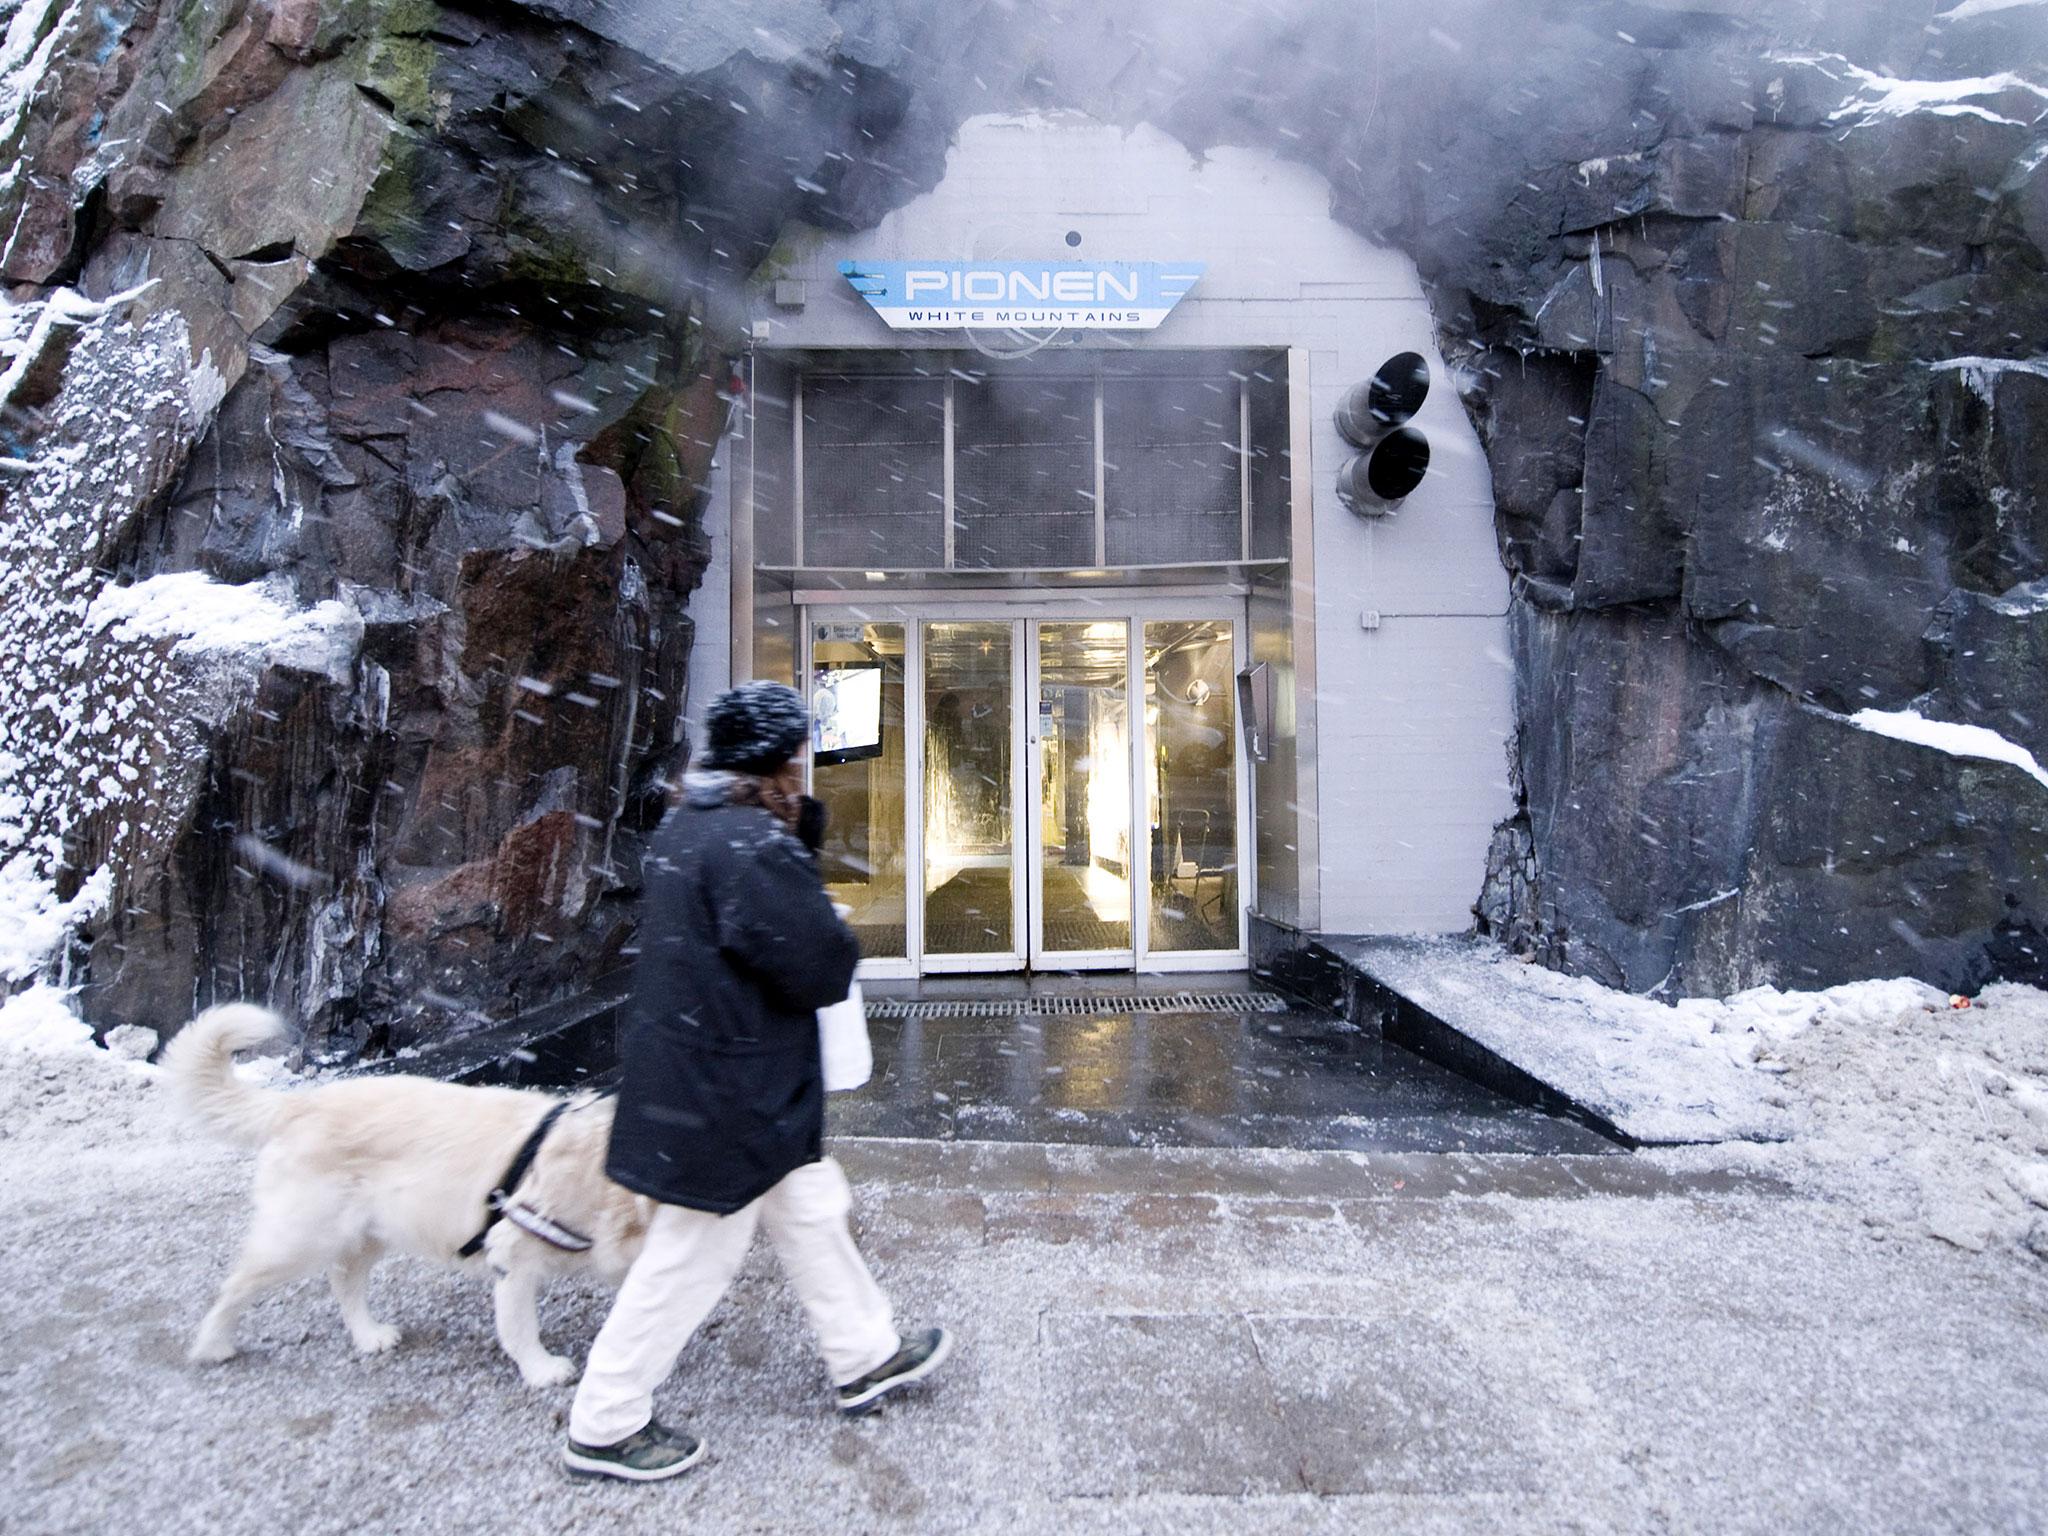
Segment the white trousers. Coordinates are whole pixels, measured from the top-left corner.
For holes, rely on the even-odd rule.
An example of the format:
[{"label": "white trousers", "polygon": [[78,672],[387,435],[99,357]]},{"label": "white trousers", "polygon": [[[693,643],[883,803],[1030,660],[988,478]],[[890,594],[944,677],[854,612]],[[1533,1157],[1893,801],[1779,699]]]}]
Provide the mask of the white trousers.
[{"label": "white trousers", "polygon": [[899,1347],[892,1311],[855,1246],[848,1224],[852,1195],[841,1166],[829,1158],[797,1168],[751,1204],[725,1217],[674,1205],[657,1205],[643,1250],[631,1267],[595,1341],[573,1402],[568,1433],[583,1445],[611,1445],[638,1431],[651,1420],[653,1390],[671,1373],[685,1344],[728,1288],[751,1245],[757,1224],[764,1226],[807,1315],[835,1385],[857,1379],[892,1356]]}]

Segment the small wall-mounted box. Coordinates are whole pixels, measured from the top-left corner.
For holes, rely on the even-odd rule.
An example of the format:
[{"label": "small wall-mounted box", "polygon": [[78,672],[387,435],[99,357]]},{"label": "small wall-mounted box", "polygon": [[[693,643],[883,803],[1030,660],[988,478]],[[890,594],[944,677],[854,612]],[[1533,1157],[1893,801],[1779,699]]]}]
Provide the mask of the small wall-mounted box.
[{"label": "small wall-mounted box", "polygon": [[1376,610],[1368,609],[1362,611],[1360,615],[1361,629],[1368,631],[1375,631],[1382,626],[1382,614]]},{"label": "small wall-mounted box", "polygon": [[802,310],[806,303],[806,283],[799,279],[777,279],[774,284],[773,300],[777,307],[788,310]]}]

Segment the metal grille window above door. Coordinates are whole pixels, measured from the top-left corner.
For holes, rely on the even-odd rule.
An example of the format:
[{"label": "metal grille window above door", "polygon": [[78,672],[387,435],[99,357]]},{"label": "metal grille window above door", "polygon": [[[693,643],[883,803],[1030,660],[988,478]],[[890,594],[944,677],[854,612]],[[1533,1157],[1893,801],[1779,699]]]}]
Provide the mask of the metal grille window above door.
[{"label": "metal grille window above door", "polygon": [[1096,386],[1092,377],[987,374],[955,379],[955,564],[961,568],[1010,569],[1090,567],[1098,563],[1096,531]]},{"label": "metal grille window above door", "polygon": [[802,564],[820,568],[909,570],[945,566],[945,384],[940,378],[810,373],[801,380]]},{"label": "metal grille window above door", "polygon": [[1209,377],[1108,376],[1104,382],[1105,559],[1112,567],[1242,559],[1244,513],[1242,392],[1238,380],[1220,369]]},{"label": "metal grille window above door", "polygon": [[1206,566],[1285,558],[1287,552],[1289,401],[1285,366],[1250,354],[1197,351],[996,361],[937,351],[863,360],[834,353],[792,377],[791,457],[759,452],[752,462],[762,567],[867,573],[1032,572]]}]

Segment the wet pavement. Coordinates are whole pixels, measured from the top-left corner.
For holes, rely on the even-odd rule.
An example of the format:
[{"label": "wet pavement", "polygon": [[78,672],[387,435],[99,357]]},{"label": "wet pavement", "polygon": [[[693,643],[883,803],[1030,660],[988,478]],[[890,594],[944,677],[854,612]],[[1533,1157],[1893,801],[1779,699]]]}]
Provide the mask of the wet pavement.
[{"label": "wet pavement", "polygon": [[1107,1145],[1275,1148],[1388,1152],[1603,1153],[1616,1145],[1580,1123],[1528,1109],[1328,1013],[1254,990],[1235,977],[968,979],[871,987],[869,994],[876,1074],[865,1088],[829,1100],[827,1129],[834,1135]]},{"label": "wet pavement", "polygon": [[[1140,1147],[1260,1148],[1387,1153],[1605,1154],[1621,1148],[1580,1121],[1545,1113],[1380,1038],[1377,1031],[1261,987],[1240,973],[1149,976],[1129,974],[969,975],[866,984],[876,1073],[863,1089],[828,1099],[827,1132],[833,1136]],[[617,1086],[615,997],[547,1033],[482,1037],[425,1070],[450,1079],[552,1089]]]}]

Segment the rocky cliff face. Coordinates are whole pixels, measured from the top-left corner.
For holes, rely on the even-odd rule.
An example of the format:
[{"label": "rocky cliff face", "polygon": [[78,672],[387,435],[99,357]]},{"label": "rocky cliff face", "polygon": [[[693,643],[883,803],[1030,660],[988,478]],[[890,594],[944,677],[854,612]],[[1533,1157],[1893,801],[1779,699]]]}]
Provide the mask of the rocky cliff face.
[{"label": "rocky cliff face", "polygon": [[1503,831],[1481,921],[1554,964],[1637,990],[1716,992],[1768,979],[1805,986],[1898,971],[1969,989],[1996,973],[2040,977],[2048,797],[2024,770],[1895,740],[1905,711],[1979,727],[2048,760],[2038,642],[2047,511],[2037,485],[2048,415],[2048,255],[2047,12],[2033,6],[1932,19],[1927,6],[1854,8],[1788,35],[1741,15],[1667,14],[1665,52],[1597,42],[1578,66],[1591,93],[1603,71],[1624,84],[1621,140],[1557,123],[1535,130],[1476,249],[1436,244],[1448,326],[1466,336],[1512,572],[1525,819]]},{"label": "rocky cliff face", "polygon": [[0,642],[0,867],[66,896],[110,862],[116,889],[66,957],[93,1018],[170,1025],[221,994],[291,1003],[336,1050],[394,1043],[574,991],[626,944],[638,836],[679,736],[704,480],[726,419],[738,289],[791,221],[859,229],[937,178],[952,127],[970,113],[1052,105],[1298,156],[1328,176],[1340,216],[1418,260],[1492,460],[1514,609],[1524,813],[1501,831],[1480,920],[1552,964],[1667,993],[1909,970],[1948,984],[2041,972],[2048,792],[2018,767],[1915,745],[1855,723],[1862,710],[1973,724],[2048,759],[2042,464],[2048,391],[2048,5],[1821,0],[1400,7],[870,4],[197,0],[183,6],[20,0],[0,49],[1,273],[11,289]]},{"label": "rocky cliff face", "polygon": [[[113,898],[73,955],[91,1017],[171,1025],[214,996],[257,995],[295,1006],[338,1049],[397,1042],[476,1014],[500,1016],[575,988],[614,960],[627,937],[639,831],[677,739],[690,637],[686,603],[707,558],[696,503],[729,409],[725,366],[706,320],[789,210],[754,190],[743,97],[772,121],[783,71],[678,74],[584,32],[524,12],[462,13],[424,4],[229,3],[169,8],[28,7],[15,15],[17,173],[1,267],[21,298],[54,291],[78,313],[16,353],[46,384],[13,395],[6,654],[25,682],[4,704],[14,780],[30,787],[0,860],[56,872],[58,896],[103,862],[120,871]],[[299,643],[307,613],[324,616],[310,660]],[[268,604],[219,614],[255,590]]]}]

